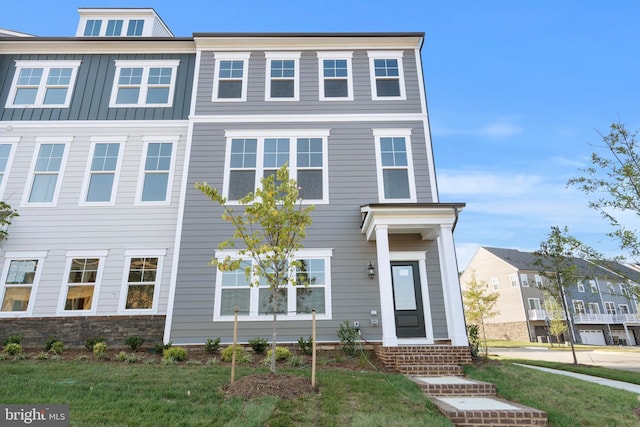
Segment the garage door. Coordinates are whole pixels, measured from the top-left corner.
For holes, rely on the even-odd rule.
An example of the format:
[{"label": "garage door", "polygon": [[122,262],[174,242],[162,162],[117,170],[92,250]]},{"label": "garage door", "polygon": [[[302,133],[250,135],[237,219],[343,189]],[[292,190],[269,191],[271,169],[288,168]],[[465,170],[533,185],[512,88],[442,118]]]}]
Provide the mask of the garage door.
[{"label": "garage door", "polygon": [[606,345],[605,339],[603,331],[597,330],[580,330],[579,333],[583,344],[592,345]]}]

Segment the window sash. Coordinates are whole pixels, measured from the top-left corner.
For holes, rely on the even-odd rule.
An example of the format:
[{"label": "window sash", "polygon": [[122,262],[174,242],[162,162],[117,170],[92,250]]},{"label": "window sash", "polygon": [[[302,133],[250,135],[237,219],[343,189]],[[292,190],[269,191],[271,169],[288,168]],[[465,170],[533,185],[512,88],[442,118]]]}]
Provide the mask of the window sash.
[{"label": "window sash", "polygon": [[173,168],[173,161],[174,153],[173,142],[149,142],[147,145],[140,186],[140,194],[139,201],[145,203],[164,203],[169,202],[169,190],[171,182],[171,176]]},{"label": "window sash", "polygon": [[416,202],[416,194],[415,181],[411,148],[410,129],[373,129],[376,153],[376,160],[378,172],[378,192],[380,201],[405,202]]},{"label": "window sash", "polygon": [[402,100],[406,99],[406,94],[403,65],[403,51],[369,51],[368,54],[370,63],[371,91],[373,100]]},{"label": "window sash", "polygon": [[58,187],[58,180],[66,154],[66,144],[48,143],[41,143],[39,147],[32,174],[31,186],[28,198],[28,203],[53,203],[55,198]]},{"label": "window sash", "polygon": [[295,101],[299,100],[299,64],[300,52],[294,52],[280,53],[276,52],[268,52],[266,55],[267,62],[266,71],[266,80],[265,101]]},{"label": "window sash", "polygon": [[124,308],[126,310],[153,310],[155,305],[155,297],[160,264],[159,257],[148,257],[141,256],[137,257],[130,257],[128,260],[128,275],[126,285],[126,290]]},{"label": "window sash", "polygon": [[172,106],[179,60],[167,61],[139,61],[115,60],[116,70],[109,108],[138,107],[168,107]]},{"label": "window sash", "polygon": [[8,259],[5,262],[8,267],[4,279],[2,297],[0,304],[0,312],[5,313],[28,313],[31,308],[31,297],[33,293],[33,289],[37,285],[39,273],[38,265],[40,261],[39,259]]}]

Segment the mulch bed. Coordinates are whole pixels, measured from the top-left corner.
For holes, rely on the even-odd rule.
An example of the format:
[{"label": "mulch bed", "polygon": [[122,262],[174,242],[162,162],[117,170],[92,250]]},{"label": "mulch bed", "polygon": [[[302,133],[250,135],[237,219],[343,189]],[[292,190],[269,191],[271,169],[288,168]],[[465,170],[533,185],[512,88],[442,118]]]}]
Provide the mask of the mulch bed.
[{"label": "mulch bed", "polygon": [[318,391],[318,387],[312,387],[311,382],[307,377],[282,374],[259,374],[245,376],[226,386],[225,389],[227,396],[248,399],[265,396],[276,396],[282,398],[293,398],[313,393]]}]

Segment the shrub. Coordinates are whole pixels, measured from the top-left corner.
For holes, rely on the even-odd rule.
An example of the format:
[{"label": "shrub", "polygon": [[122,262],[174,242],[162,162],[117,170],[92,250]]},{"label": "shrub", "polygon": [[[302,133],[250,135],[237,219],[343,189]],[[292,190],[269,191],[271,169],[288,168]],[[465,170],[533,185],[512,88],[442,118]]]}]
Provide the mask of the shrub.
[{"label": "shrub", "polygon": [[479,355],[479,350],[480,342],[479,333],[479,329],[477,325],[471,324],[467,326],[467,330],[470,348],[472,357],[477,358]]},{"label": "shrub", "polygon": [[5,347],[9,344],[21,344],[22,336],[21,334],[15,334],[8,337],[8,338],[3,341],[3,346],[5,346]]},{"label": "shrub", "polygon": [[157,364],[157,360],[153,358],[148,358],[150,359],[145,359],[143,362],[143,364],[148,365],[155,365]]},{"label": "shrub", "polygon": [[107,357],[107,352],[108,348],[106,343],[103,341],[99,341],[94,344],[92,348],[93,348],[93,352],[96,358],[101,359],[103,359]]},{"label": "shrub", "polygon": [[212,354],[216,353],[219,349],[219,347],[221,339],[219,337],[214,340],[209,338],[206,342],[204,346],[205,351],[208,353]]},{"label": "shrub", "polygon": [[47,360],[49,357],[47,352],[43,351],[32,357],[33,360]]},{"label": "shrub", "polygon": [[104,342],[104,338],[100,337],[90,337],[92,338],[88,338],[85,342],[85,348],[91,353],[94,349],[95,344],[99,342]]},{"label": "shrub", "polygon": [[187,352],[184,348],[175,346],[177,347],[172,347],[168,348],[163,351],[163,359],[171,359],[175,361],[185,361],[187,357]]},{"label": "shrub", "polygon": [[154,344],[152,351],[156,353],[157,354],[163,354],[164,350],[171,348],[172,346],[171,342],[165,344],[161,342],[157,342],[159,343]]},{"label": "shrub", "polygon": [[58,337],[52,336],[45,341],[44,348],[44,350],[47,351],[51,350],[53,343],[58,342],[56,341],[61,341]]},{"label": "shrub", "polygon": [[292,355],[289,359],[289,364],[293,367],[299,367],[303,365],[303,363],[301,359],[297,356],[296,355]]},{"label": "shrub", "polygon": [[342,352],[345,354],[356,354],[356,344],[360,335],[355,327],[352,326],[345,320],[338,329],[338,337],[342,346]]},{"label": "shrub", "polygon": [[305,337],[300,337],[298,341],[299,348],[302,353],[306,355],[310,355],[312,354],[313,346],[313,341],[311,336],[307,339],[303,338]]},{"label": "shrub", "polygon": [[15,356],[23,353],[23,349],[21,345],[21,344],[13,342],[9,343],[4,346],[4,353],[9,354],[7,355]]},{"label": "shrub", "polygon": [[220,361],[220,359],[216,357],[214,357],[207,360],[206,365],[209,366],[218,365]]},{"label": "shrub", "polygon": [[[241,346],[236,346],[236,363],[243,364],[251,362],[251,357],[245,348]],[[222,350],[221,354],[220,359],[225,362],[231,362],[233,354],[233,346],[230,346]]]},{"label": "shrub", "polygon": [[[279,361],[288,360],[292,355],[291,351],[288,348],[284,347],[276,346],[275,351],[275,357],[276,361]],[[267,351],[266,360],[270,361],[271,359],[272,350],[270,349],[271,350]]]},{"label": "shrub", "polygon": [[186,363],[187,366],[193,366],[202,365],[203,363],[201,361],[193,359],[189,360]]},{"label": "shrub", "polygon": [[141,348],[145,341],[145,339],[139,336],[130,336],[132,337],[128,337],[125,341],[125,344],[134,352],[140,348]]},{"label": "shrub", "polygon": [[50,349],[55,355],[59,355],[62,354],[65,348],[63,342],[60,340],[56,340],[51,344]]},{"label": "shrub", "polygon": [[256,354],[263,354],[266,349],[268,342],[265,338],[257,337],[248,341],[249,344]]},{"label": "shrub", "polygon": [[162,358],[161,361],[161,365],[163,366],[167,366],[174,365],[177,363],[175,359],[171,358]]},{"label": "shrub", "polygon": [[126,361],[127,357],[127,353],[124,351],[120,351],[116,356],[116,360],[120,362],[122,362]]}]

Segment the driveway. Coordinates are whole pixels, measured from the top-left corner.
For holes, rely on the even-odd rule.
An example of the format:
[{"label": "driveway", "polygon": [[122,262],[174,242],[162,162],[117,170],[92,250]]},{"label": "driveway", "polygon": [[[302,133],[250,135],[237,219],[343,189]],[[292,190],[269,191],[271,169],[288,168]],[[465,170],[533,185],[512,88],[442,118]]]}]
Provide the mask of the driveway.
[{"label": "driveway", "polygon": [[[576,350],[576,356],[579,364],[603,366],[604,367],[640,372],[640,352],[630,352],[605,350]],[[541,347],[524,347],[520,348],[489,348],[489,354],[496,355],[507,358],[519,359],[540,360],[565,363],[573,363],[573,358],[570,348],[566,350],[553,350]]]}]

